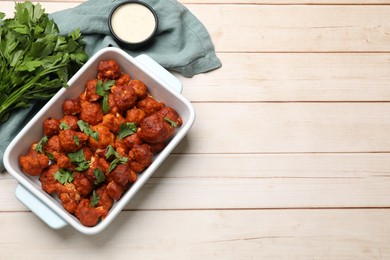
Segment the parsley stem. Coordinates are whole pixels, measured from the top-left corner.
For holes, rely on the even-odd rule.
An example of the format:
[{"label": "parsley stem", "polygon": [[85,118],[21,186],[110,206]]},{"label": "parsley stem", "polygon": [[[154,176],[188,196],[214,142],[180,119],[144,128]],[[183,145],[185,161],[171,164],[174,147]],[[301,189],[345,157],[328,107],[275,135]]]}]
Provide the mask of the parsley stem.
[{"label": "parsley stem", "polygon": [[2,118],[4,114],[8,113],[10,107],[18,103],[18,100],[23,101],[23,95],[33,87],[34,87],[35,83],[48,74],[54,72],[59,68],[60,68],[66,65],[64,64],[60,64],[44,70],[34,77],[22,87],[17,90],[9,95],[0,106],[0,118]]}]

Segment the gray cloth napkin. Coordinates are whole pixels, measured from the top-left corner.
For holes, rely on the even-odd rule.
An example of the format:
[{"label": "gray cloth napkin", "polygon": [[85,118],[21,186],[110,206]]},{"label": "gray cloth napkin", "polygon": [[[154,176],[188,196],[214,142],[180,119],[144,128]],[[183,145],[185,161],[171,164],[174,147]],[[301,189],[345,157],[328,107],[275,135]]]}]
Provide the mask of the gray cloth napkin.
[{"label": "gray cloth napkin", "polygon": [[1,157],[0,164],[0,171],[4,171],[3,159],[4,153],[8,145],[12,140],[19,132],[39,110],[42,106],[42,103],[36,103],[31,105],[28,108],[20,109],[14,112],[6,122],[0,125],[0,159]]},{"label": "gray cloth napkin", "polygon": [[[136,51],[124,50],[134,57],[140,54],[147,54],[165,68],[172,71],[176,71],[186,77],[191,77],[197,74],[206,72],[221,67],[221,63],[215,53],[214,46],[206,29],[200,21],[185,7],[175,0],[143,0],[148,4],[156,11],[159,19],[159,24],[157,34],[155,40],[145,48]],[[79,27],[86,44],[86,50],[91,56],[102,48],[111,46],[115,47],[119,47],[110,34],[108,26],[108,17],[112,8],[124,0],[90,0],[73,8],[67,9],[49,15],[57,24],[61,33],[65,35]],[[0,171],[4,171],[3,158],[6,147],[23,127],[35,114],[42,105],[35,104],[28,108],[13,112],[7,122],[0,125]]]}]

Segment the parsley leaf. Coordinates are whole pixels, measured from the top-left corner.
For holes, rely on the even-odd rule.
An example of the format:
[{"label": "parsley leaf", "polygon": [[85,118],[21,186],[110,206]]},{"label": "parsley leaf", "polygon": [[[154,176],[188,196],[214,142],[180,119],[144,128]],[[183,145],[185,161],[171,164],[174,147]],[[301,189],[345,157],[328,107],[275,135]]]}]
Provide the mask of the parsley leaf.
[{"label": "parsley leaf", "polygon": [[105,181],[105,177],[104,173],[101,169],[97,168],[95,168],[94,171],[95,179],[96,177],[95,184],[98,185],[103,182]]},{"label": "parsley leaf", "polygon": [[90,202],[90,206],[91,208],[95,207],[98,203],[100,199],[100,197],[96,194],[95,190],[93,190],[92,197]]},{"label": "parsley leaf", "polygon": [[106,155],[106,159],[108,159],[113,155],[116,157],[110,164],[108,171],[108,173],[112,171],[118,164],[126,164],[128,160],[128,158],[126,157],[120,157],[120,156],[110,144],[107,148]]},{"label": "parsley leaf", "polygon": [[68,153],[67,155],[72,163],[77,162],[87,161],[86,160],[86,159],[84,155],[83,149],[80,149],[79,151],[72,153]]},{"label": "parsley leaf", "polygon": [[128,123],[122,123],[119,128],[118,140],[119,140],[125,137],[133,134],[136,133],[137,129],[137,127],[135,123],[131,123],[127,122]]},{"label": "parsley leaf", "polygon": [[65,170],[61,168],[54,174],[54,178],[63,185],[67,183],[71,183],[73,180],[73,172]]},{"label": "parsley leaf", "polygon": [[59,125],[59,129],[62,130],[69,130],[70,128],[64,121],[60,123],[62,124]]},{"label": "parsley leaf", "polygon": [[46,136],[42,137],[40,141],[37,144],[34,149],[36,151],[40,153],[44,152],[43,151],[43,144],[46,144],[48,142],[48,138],[49,137]]},{"label": "parsley leaf", "polygon": [[49,100],[61,87],[67,87],[68,79],[88,60],[88,54],[84,51],[85,44],[81,38],[81,34],[79,29],[74,30],[67,35],[60,35],[59,29],[56,23],[49,16],[45,11],[40,4],[34,4],[30,1],[19,3],[15,2],[15,10],[13,18],[3,20],[5,14],[0,14],[0,124],[6,121],[16,108],[22,108],[27,107],[36,100]]},{"label": "parsley leaf", "polygon": [[108,145],[106,149],[106,159],[108,159],[113,155],[117,158],[121,157],[120,156],[115,150],[112,146],[113,145]]},{"label": "parsley leaf", "polygon": [[103,97],[105,94],[105,90],[103,88],[103,84],[102,80],[98,80],[98,82],[96,84],[95,90],[96,94],[97,94]]},{"label": "parsley leaf", "polygon": [[110,164],[108,171],[109,172],[110,172],[119,164],[126,164],[128,160],[128,158],[126,157],[120,157],[122,158],[117,158],[113,160]]},{"label": "parsley leaf", "polygon": [[110,107],[108,103],[108,95],[104,95],[106,96],[103,96],[102,103],[102,110],[104,114],[106,114],[110,111]]},{"label": "parsley leaf", "polygon": [[72,163],[76,164],[78,166],[74,169],[77,171],[84,171],[88,169],[89,167],[90,162],[86,160],[83,149],[80,149],[79,151],[72,153],[68,153],[67,155]]},{"label": "parsley leaf", "polygon": [[51,160],[54,160],[55,159],[52,153],[46,152],[46,154],[45,152],[46,156],[49,156],[47,157]]},{"label": "parsley leaf", "polygon": [[91,137],[97,141],[98,141],[99,137],[98,132],[96,132],[94,131],[91,135]]},{"label": "parsley leaf", "polygon": [[73,136],[73,139],[76,145],[79,145],[80,144],[79,139],[77,135]]},{"label": "parsley leaf", "polygon": [[102,80],[99,80],[96,85],[95,90],[96,93],[102,97],[103,97],[101,106],[102,106],[103,113],[106,114],[109,112],[110,108],[109,104],[108,103],[108,96],[110,88],[115,84],[115,80],[111,80],[103,83]]},{"label": "parsley leaf", "polygon": [[111,80],[103,83],[102,80],[99,80],[96,85],[95,92],[99,95],[103,97],[103,96],[108,95],[108,92],[113,85],[115,84],[115,80]]},{"label": "parsley leaf", "polygon": [[80,172],[84,171],[88,169],[90,165],[90,162],[88,161],[82,161],[84,162],[77,163],[77,168],[76,166],[75,170]]},{"label": "parsley leaf", "polygon": [[172,127],[176,128],[177,127],[177,123],[173,121],[167,117],[165,117],[164,120],[168,122]]},{"label": "parsley leaf", "polygon": [[97,141],[98,141],[98,133],[92,130],[92,129],[88,123],[83,121],[84,120],[79,120],[77,123],[77,124],[82,132],[83,132]]}]

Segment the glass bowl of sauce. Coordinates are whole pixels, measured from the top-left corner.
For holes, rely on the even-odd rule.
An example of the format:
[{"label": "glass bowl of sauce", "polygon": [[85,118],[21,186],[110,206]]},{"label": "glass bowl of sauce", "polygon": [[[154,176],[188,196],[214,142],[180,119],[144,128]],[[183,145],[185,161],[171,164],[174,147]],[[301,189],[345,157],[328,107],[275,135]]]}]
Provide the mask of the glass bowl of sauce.
[{"label": "glass bowl of sauce", "polygon": [[150,43],[153,39],[156,33],[158,26],[158,18],[156,13],[151,6],[143,2],[137,1],[124,1],[113,8],[109,15],[108,23],[111,34],[118,44],[129,49],[135,49],[143,47]]}]

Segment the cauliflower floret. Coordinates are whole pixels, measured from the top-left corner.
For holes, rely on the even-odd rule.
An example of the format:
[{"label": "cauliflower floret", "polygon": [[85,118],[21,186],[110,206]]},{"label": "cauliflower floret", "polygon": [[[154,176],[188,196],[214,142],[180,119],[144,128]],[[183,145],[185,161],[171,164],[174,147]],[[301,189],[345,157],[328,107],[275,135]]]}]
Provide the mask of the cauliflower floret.
[{"label": "cauliflower floret", "polygon": [[19,163],[21,167],[23,172],[33,176],[37,176],[40,175],[49,164],[49,157],[44,154],[38,152],[33,148],[35,148],[37,144],[35,142],[30,148],[27,154],[23,156],[19,156]]}]

